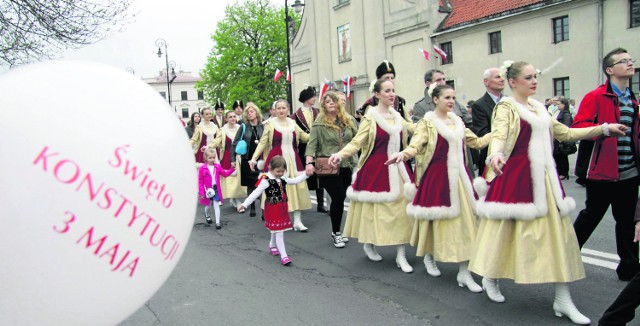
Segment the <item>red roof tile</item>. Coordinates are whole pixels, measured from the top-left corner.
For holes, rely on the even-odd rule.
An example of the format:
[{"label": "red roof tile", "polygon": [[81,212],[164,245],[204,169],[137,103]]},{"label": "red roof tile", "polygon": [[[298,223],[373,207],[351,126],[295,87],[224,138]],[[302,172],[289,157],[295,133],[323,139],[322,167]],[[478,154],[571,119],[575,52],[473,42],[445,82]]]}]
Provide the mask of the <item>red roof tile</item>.
[{"label": "red roof tile", "polygon": [[440,30],[447,29],[459,25],[475,21],[484,18],[496,15],[534,4],[546,2],[544,0],[449,0],[453,8],[452,12],[446,19],[445,23],[441,26]]}]

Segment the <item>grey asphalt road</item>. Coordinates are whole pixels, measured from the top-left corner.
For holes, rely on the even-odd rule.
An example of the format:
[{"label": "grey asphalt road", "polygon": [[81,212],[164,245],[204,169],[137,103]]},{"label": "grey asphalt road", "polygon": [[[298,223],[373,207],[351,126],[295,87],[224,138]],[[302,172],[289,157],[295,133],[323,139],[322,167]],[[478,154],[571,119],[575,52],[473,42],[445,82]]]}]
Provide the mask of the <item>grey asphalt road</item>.
[{"label": "grey asphalt road", "polygon": [[[223,228],[218,230],[205,224],[199,207],[193,232],[183,256],[168,280],[146,304],[121,324],[125,326],[136,325],[321,325],[336,324],[359,325],[572,325],[568,319],[555,317],[552,309],[554,285],[517,285],[507,280],[501,281],[501,289],[507,300],[504,304],[493,303],[483,294],[472,293],[456,285],[457,264],[438,263],[443,275],[437,278],[427,275],[421,258],[415,256],[415,250],[409,246],[407,254],[415,272],[409,274],[402,273],[395,265],[395,248],[383,247],[378,250],[385,260],[379,262],[369,261],[355,238],[342,249],[334,248],[331,242],[329,217],[313,209],[303,213],[303,222],[310,228],[308,233],[287,232],[285,236],[287,251],[294,261],[290,267],[281,267],[278,258],[269,255],[267,247],[269,235],[258,217],[250,218],[247,213],[237,214],[228,204],[223,207]],[[609,268],[585,264],[587,278],[570,285],[575,305],[595,323],[626,283],[617,280],[615,272]],[[615,254],[612,217],[609,212],[585,247],[600,252]],[[573,214],[573,218],[584,205],[584,189],[572,180],[564,182],[567,194],[575,198],[578,209]]]}]

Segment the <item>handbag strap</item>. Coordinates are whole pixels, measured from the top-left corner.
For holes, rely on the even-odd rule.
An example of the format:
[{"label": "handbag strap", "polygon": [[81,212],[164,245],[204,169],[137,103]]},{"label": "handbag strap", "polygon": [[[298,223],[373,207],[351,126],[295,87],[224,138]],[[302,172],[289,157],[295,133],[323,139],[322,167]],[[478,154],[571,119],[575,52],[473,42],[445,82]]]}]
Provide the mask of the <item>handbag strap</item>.
[{"label": "handbag strap", "polygon": [[242,125],[243,129],[241,137],[241,141],[244,137],[246,124],[244,122]]}]

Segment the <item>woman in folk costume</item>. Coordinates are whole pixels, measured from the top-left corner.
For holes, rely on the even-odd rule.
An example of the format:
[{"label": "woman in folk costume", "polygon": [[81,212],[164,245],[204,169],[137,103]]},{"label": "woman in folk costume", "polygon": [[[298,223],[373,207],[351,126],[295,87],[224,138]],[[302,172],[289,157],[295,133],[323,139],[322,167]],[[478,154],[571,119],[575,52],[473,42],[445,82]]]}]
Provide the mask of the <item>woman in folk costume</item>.
[{"label": "woman in folk costume", "polygon": [[497,104],[492,117],[492,137],[488,152],[486,179],[489,183],[479,178],[474,183],[480,194],[487,192],[477,204],[477,214],[482,218],[478,232],[475,250],[468,269],[484,277],[482,283],[490,300],[497,302],[505,302],[497,284],[497,278],[508,278],[522,284],[555,283],[555,297],[553,308],[557,316],[567,315],[575,324],[589,324],[590,320],[579,312],[572,301],[567,283],[584,278],[585,274],[578,244],[569,213],[575,206],[574,200],[565,195],[554,165],[552,154],[552,140],[569,141],[612,135],[622,135],[625,127],[619,124],[606,124],[589,128],[569,128],[550,117],[542,103],[529,98],[537,92],[537,70],[527,62],[507,62],[501,68],[501,72],[511,89],[514,97],[505,97]]},{"label": "woman in folk costume", "polygon": [[211,122],[212,114],[211,108],[207,107],[201,110],[202,117],[201,121],[195,129],[192,137],[190,141],[191,145],[194,149],[195,159],[198,166],[205,164],[204,153],[208,143],[212,142],[215,138],[218,128],[215,124]]},{"label": "woman in folk costume", "polygon": [[236,168],[236,171],[231,175],[222,179],[221,184],[222,194],[224,198],[228,198],[232,207],[235,207],[242,202],[239,199],[247,196],[247,188],[240,185],[240,180],[241,182],[240,171],[236,167],[239,162],[236,156],[232,154],[232,143],[239,129],[236,115],[234,111],[228,111],[225,116],[227,123],[220,129],[215,140],[211,143],[211,147],[217,148],[220,155],[222,169]]},{"label": "woman in folk costume", "polygon": [[414,125],[406,121],[392,107],[395,100],[394,83],[389,80],[377,80],[374,85],[373,92],[378,101],[378,105],[369,109],[362,119],[356,136],[340,151],[330,157],[330,164],[336,166],[342,161],[362,151],[351,187],[347,190],[347,197],[351,200],[344,232],[345,236],[358,238],[359,243],[364,243],[364,250],[368,258],[373,261],[383,260],[374,247],[378,246],[397,245],[396,265],[404,272],[411,273],[413,269],[406,260],[405,245],[410,240],[412,221],[405,215],[407,202],[404,196],[403,185],[413,183],[413,176],[410,168],[406,163],[391,165],[385,168],[384,164],[392,154],[400,151],[407,138],[413,131]]},{"label": "woman in folk costume", "polygon": [[[270,151],[265,162],[264,172],[268,171],[269,162],[271,158],[277,155],[283,156],[286,161],[287,169],[287,177],[292,179],[301,174],[305,174],[305,168],[297,152],[297,145],[298,141],[307,142],[310,135],[302,131],[288,115],[289,111],[289,103],[285,100],[277,100],[274,105],[275,107],[275,117],[266,121],[261,139],[249,164],[252,171],[256,169],[256,161],[262,157],[262,153],[266,149]],[[288,211],[293,212],[294,220],[293,227],[295,231],[307,232],[308,228],[304,226],[301,220],[301,211],[312,208],[309,193],[306,182],[302,182],[294,185],[286,185],[286,190],[288,198]]]},{"label": "woman in folk costume", "polygon": [[394,154],[386,164],[402,162],[417,156],[416,163],[416,180],[417,191],[413,186],[406,190],[412,199],[406,210],[408,216],[415,219],[410,245],[417,246],[417,256],[424,256],[424,261],[428,274],[435,276],[441,276],[435,261],[460,263],[457,281],[460,287],[466,286],[471,292],[482,292],[482,288],[474,281],[468,269],[468,262],[471,256],[477,232],[476,218],[473,212],[476,198],[473,189],[471,178],[465,162],[466,158],[464,145],[474,148],[486,147],[490,141],[491,133],[479,139],[453,111],[455,100],[455,92],[450,85],[438,85],[434,83],[429,92],[435,105],[435,111],[428,112],[417,124],[411,143],[404,151]]}]

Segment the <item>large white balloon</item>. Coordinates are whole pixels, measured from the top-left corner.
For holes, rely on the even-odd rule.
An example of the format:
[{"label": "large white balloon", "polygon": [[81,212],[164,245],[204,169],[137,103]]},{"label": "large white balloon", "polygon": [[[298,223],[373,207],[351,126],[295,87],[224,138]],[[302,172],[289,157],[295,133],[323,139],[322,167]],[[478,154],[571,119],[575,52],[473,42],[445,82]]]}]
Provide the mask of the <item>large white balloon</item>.
[{"label": "large white balloon", "polygon": [[88,62],[56,61],[19,67],[0,76],[0,325],[115,325],[140,308],[167,279],[186,247],[195,216],[197,183],[193,154],[184,129],[173,111],[159,94],[134,76],[114,67]]}]

